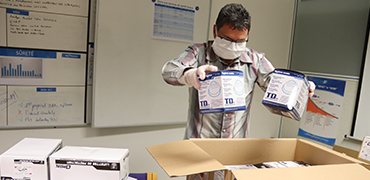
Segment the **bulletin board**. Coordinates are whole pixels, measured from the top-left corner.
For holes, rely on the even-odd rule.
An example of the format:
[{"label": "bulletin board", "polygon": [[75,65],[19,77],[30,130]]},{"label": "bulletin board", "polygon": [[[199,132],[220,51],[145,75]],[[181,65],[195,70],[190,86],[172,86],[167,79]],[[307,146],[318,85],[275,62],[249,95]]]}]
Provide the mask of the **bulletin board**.
[{"label": "bulletin board", "polygon": [[[348,96],[350,99],[343,101],[343,106],[350,104],[352,100],[358,98],[358,102],[354,103],[355,109],[354,117],[348,117],[347,119],[353,122],[352,128],[350,136],[358,140],[362,140],[364,136],[369,135],[370,122],[368,118],[369,115],[367,105],[370,98],[367,93],[369,87],[369,67],[368,58],[369,50],[365,48],[368,46],[368,30],[369,8],[369,0],[363,0],[354,1],[348,0],[329,0],[317,1],[299,0],[298,2],[295,28],[293,38],[290,68],[295,70],[338,76],[348,76],[356,78],[355,82],[359,84],[357,93],[357,86],[351,85],[346,87],[346,92],[356,92]],[[341,114],[352,114],[353,106],[342,110]],[[345,124],[347,120],[343,118],[340,123]],[[358,82],[358,78],[363,79]],[[337,134],[342,134],[345,132],[340,132]]]},{"label": "bulletin board", "polygon": [[93,127],[110,127],[167,124],[184,123],[187,117],[188,93],[187,88],[167,85],[162,78],[161,69],[166,62],[176,57],[192,43],[202,43],[207,41],[210,4],[209,0],[200,1],[194,0],[185,1],[177,0],[162,1],[158,0],[144,0],[140,1],[134,0],[117,1],[109,0],[98,0],[96,6],[96,24],[95,33],[93,89],[92,122]]},{"label": "bulletin board", "polygon": [[294,31],[291,58],[290,68],[295,70],[318,73],[351,76],[360,76],[364,46],[366,43],[367,28],[369,8],[369,0],[363,0],[354,1],[348,0],[325,0],[319,1],[299,0],[298,2],[295,27]]},{"label": "bulletin board", "polygon": [[90,10],[93,3],[88,0],[60,0],[56,1],[44,0],[14,1],[0,0],[0,84],[0,128],[5,128],[57,126],[65,126],[84,125],[88,123],[85,117],[87,92],[87,60],[90,56],[89,49],[92,43],[89,28],[91,23]]}]

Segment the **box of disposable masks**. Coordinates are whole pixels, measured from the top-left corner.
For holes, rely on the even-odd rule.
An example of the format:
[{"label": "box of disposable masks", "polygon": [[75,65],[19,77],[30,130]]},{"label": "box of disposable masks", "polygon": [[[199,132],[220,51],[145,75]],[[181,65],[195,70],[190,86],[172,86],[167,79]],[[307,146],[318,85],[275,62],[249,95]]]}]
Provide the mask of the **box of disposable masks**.
[{"label": "box of disposable masks", "polygon": [[273,113],[297,120],[300,120],[305,109],[307,102],[308,98],[309,90],[308,82],[305,75],[302,73],[294,71],[281,69],[275,69],[273,73],[269,84],[264,96],[262,103]]},{"label": "box of disposable masks", "polygon": [[198,92],[199,101],[200,113],[213,113],[244,110],[246,109],[245,103],[244,84],[243,72],[234,70],[224,70],[215,72],[207,73],[205,79],[200,81],[201,86]]},{"label": "box of disposable masks", "polygon": [[90,147],[66,146],[62,148],[62,149],[50,156],[50,172],[51,180],[81,180],[85,179],[92,180],[101,180],[105,179],[114,180],[124,180],[128,179],[129,169],[129,149],[113,148]]},{"label": "box of disposable masks", "polygon": [[6,151],[0,155],[0,159],[1,179],[4,180],[49,180],[49,169],[48,160],[49,156],[58,150],[62,147],[62,140],[60,139],[29,138],[24,138]]}]

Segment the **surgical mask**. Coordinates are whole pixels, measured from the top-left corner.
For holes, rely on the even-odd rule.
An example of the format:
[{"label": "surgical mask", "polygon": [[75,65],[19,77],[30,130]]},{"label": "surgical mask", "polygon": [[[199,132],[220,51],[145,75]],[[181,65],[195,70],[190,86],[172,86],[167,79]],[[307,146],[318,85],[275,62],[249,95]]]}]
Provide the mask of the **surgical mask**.
[{"label": "surgical mask", "polygon": [[241,53],[243,53],[246,49],[246,42],[242,42],[238,43],[229,41],[230,40],[223,39],[218,36],[217,36],[212,45],[212,47],[215,53],[220,57],[224,59],[234,59],[238,57],[240,57]]}]

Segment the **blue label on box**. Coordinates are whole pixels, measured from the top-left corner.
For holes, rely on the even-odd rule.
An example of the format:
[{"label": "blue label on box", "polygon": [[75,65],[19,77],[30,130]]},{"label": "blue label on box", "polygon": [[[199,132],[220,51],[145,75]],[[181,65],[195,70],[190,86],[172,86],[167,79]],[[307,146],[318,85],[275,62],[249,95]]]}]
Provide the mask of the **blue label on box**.
[{"label": "blue label on box", "polygon": [[244,106],[238,106],[236,107],[221,108],[207,109],[200,109],[200,113],[202,114],[207,113],[219,113],[226,112],[235,111],[246,110],[246,107]]}]

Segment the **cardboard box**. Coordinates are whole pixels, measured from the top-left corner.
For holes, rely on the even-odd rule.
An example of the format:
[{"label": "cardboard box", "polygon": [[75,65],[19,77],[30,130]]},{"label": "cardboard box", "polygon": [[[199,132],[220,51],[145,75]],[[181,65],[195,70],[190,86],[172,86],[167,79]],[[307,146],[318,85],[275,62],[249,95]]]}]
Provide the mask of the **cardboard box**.
[{"label": "cardboard box", "polygon": [[245,104],[244,85],[243,71],[229,70],[224,70],[215,72],[207,73],[205,79],[200,81],[201,86],[198,92],[199,101],[200,113],[213,113],[234,111],[245,110],[246,108]]},{"label": "cardboard box", "polygon": [[9,179],[14,180],[18,179],[35,180],[49,180],[49,174],[48,159],[49,155],[60,149],[62,146],[62,139],[53,139],[31,138],[25,138],[16,144],[0,155],[0,165],[1,179],[3,180]]},{"label": "cardboard box", "polygon": [[308,82],[304,74],[295,71],[279,69],[275,69],[273,73],[268,87],[263,98],[262,103],[273,113],[297,120],[300,120],[307,104],[308,99],[309,89]]},{"label": "cardboard box", "polygon": [[50,156],[50,170],[51,180],[79,180],[83,179],[94,180],[100,180],[104,179],[115,180],[124,180],[128,178],[129,170],[129,149],[111,148],[85,147],[70,146],[66,146],[54,154]]},{"label": "cardboard box", "polygon": [[[330,179],[343,180],[353,179],[360,180],[370,179],[370,171],[360,165],[361,161],[306,140],[294,139],[282,139],[193,139],[174,142],[147,147],[149,152],[170,177],[184,176],[206,172],[212,172],[221,170],[225,171],[225,180],[232,180],[234,177],[239,180],[245,179],[252,180],[268,180],[273,179],[296,180],[298,179],[303,180],[326,180]],[[275,168],[269,169],[248,169],[227,171],[224,165],[239,165],[254,164],[273,161],[304,161],[312,166],[306,167]]]}]

